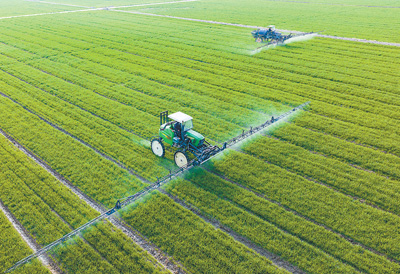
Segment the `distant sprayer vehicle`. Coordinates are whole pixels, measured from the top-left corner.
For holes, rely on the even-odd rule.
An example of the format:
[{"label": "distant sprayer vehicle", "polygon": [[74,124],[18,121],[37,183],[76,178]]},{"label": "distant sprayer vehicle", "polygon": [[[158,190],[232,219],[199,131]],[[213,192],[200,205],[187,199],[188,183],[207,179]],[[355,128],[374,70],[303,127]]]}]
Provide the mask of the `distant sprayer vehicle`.
[{"label": "distant sprayer vehicle", "polygon": [[251,32],[252,35],[256,42],[262,43],[263,42],[267,42],[265,46],[273,44],[282,44],[287,40],[296,37],[304,36],[313,34],[316,32],[303,33],[293,34],[291,33],[287,35],[284,35],[276,30],[274,25],[271,25],[267,27],[269,28],[262,29],[258,29]]},{"label": "distant sprayer vehicle", "polygon": [[190,162],[188,155],[189,153],[193,154],[195,158],[194,163],[199,162],[199,163],[225,148],[225,143],[222,148],[212,145],[206,141],[203,135],[193,130],[193,118],[190,116],[181,112],[178,112],[168,115],[168,111],[160,112],[160,121],[159,136],[151,140],[151,148],[154,154],[160,157],[164,157],[165,153],[165,143],[178,150],[174,154],[174,161],[178,167],[184,167]]}]

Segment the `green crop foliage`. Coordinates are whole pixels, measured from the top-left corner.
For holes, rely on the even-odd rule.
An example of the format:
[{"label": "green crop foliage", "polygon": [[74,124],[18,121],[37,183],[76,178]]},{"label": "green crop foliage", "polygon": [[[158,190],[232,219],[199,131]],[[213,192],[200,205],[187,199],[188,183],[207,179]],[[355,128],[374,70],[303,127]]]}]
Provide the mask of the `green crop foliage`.
[{"label": "green crop foliage", "polygon": [[249,2],[224,0],[224,1],[209,0],[198,2],[189,3],[185,5],[177,4],[166,7],[137,7],[125,8],[129,10],[136,10],[142,12],[152,13],[223,22],[261,26],[275,25],[281,29],[304,31],[324,31],[323,34],[378,40],[390,42],[399,42],[399,24],[397,18],[399,9],[386,7],[399,7],[397,1],[328,1],[266,1],[258,0]]},{"label": "green crop foliage", "polygon": [[335,159],[339,159],[349,164],[353,164],[382,175],[397,179],[400,179],[400,159],[396,156],[382,153],[373,149],[360,146],[356,146],[344,140],[320,133],[314,132],[291,124],[272,131],[270,134],[273,136],[302,147],[308,150],[321,153]]},{"label": "green crop foliage", "polygon": [[146,203],[139,204],[122,214],[123,218],[145,236],[163,250],[184,264],[188,271],[200,273],[287,273],[287,272],[275,266],[268,260],[241,244],[220,230],[216,230],[212,225],[208,224],[188,210],[184,209],[175,203],[165,195],[158,193],[146,201]]},{"label": "green crop foliage", "polygon": [[[201,170],[187,176],[187,179],[198,187],[197,189],[186,183],[171,187],[173,193],[218,219],[223,221],[230,227],[236,227],[239,233],[245,227],[251,225],[237,226],[237,222],[241,223],[241,220],[235,221],[228,217],[230,212],[225,215],[221,213],[232,208],[239,207],[235,211],[248,216],[243,218],[243,220],[253,219],[261,222],[265,222],[270,226],[274,226],[283,231],[300,239],[303,243],[307,243],[313,246],[314,250],[314,254],[317,254],[321,261],[310,260],[307,264],[303,260],[308,254],[300,256],[298,251],[289,254],[289,260],[296,264],[302,265],[304,270],[310,270],[315,267],[322,261],[323,268],[320,272],[325,273],[329,272],[328,267],[334,260],[330,257],[323,259],[327,254],[345,263],[368,273],[373,273],[379,268],[381,273],[395,273],[399,271],[399,266],[385,258],[351,243],[340,236],[310,221],[303,218],[268,200],[235,185],[211,173]],[[287,246],[282,243],[277,244],[267,248],[271,241],[260,241],[258,233],[253,237],[253,241],[259,241],[259,245],[265,245],[265,249],[273,249]],[[318,253],[315,249],[321,250],[325,253]],[[263,223],[262,227],[267,226]]]},{"label": "green crop foliage", "polygon": [[[27,244],[23,241],[21,237],[11,224],[3,213],[4,212],[0,212],[0,233],[1,237],[0,242],[0,271],[2,272],[6,270],[11,267],[13,263],[22,259],[30,254],[30,250]],[[36,258],[32,263],[25,265],[18,269],[13,273],[22,273],[20,274],[29,273],[50,273],[50,271],[40,264]]]},{"label": "green crop foliage", "polygon": [[[258,245],[281,257],[287,261],[310,273],[327,273],[331,272],[340,273],[356,273],[357,271],[349,266],[345,265],[312,246],[303,242],[299,239],[281,230],[275,226],[249,213],[242,209],[237,208],[228,202],[220,199],[211,193],[206,192],[186,182],[177,185],[169,191],[183,200],[192,204],[207,214],[211,215],[233,230],[251,240]],[[208,178],[201,177],[201,182],[207,181]]]},{"label": "green crop foliage", "polygon": [[301,116],[301,119],[295,119],[295,124],[302,127],[330,135],[366,146],[374,148],[400,156],[400,137],[395,134],[391,134],[383,130],[373,129],[368,128],[346,122],[342,122],[329,118],[309,113]]},{"label": "green crop foliage", "polygon": [[[397,196],[399,186],[396,181],[385,178],[376,174],[354,168],[340,161],[311,153],[306,149],[270,138],[262,138],[244,147],[244,151],[261,159],[296,173],[305,177],[333,187],[338,190],[347,194],[357,197],[361,197],[369,203],[377,205],[384,209],[395,213],[399,213],[399,199]],[[318,165],[318,169],[314,168]]]},{"label": "green crop foliage", "polygon": [[[399,259],[399,247],[397,243],[400,236],[397,232],[400,222],[397,216],[387,212],[373,208],[324,186],[317,184],[298,175],[289,172],[285,169],[244,154],[235,152],[230,154],[221,161],[213,161],[215,171],[263,195],[301,214],[353,239],[385,254],[394,259]],[[251,168],[246,169],[246,163],[251,163]]]},{"label": "green crop foliage", "polygon": [[[0,141],[0,162],[1,172],[0,198],[18,220],[36,240],[40,245],[46,245],[59,238],[71,231],[70,227],[76,228],[97,216],[97,213],[51,176],[40,167],[32,162],[20,151],[15,148],[1,136]],[[79,237],[75,241],[71,240],[75,244],[66,243],[53,250],[52,254],[60,264],[61,268],[71,273],[165,273],[160,265],[123,233],[108,223],[100,223],[84,233],[85,242]],[[12,230],[8,222],[0,213],[0,228],[2,237],[1,246],[8,244],[7,250],[11,247],[14,252],[0,253],[0,260],[7,268],[28,254],[26,245],[22,244],[20,239],[16,239],[18,234]],[[41,266],[35,261],[20,269],[15,273],[30,273],[26,271],[34,271],[34,273],[46,273]]]},{"label": "green crop foliage", "polygon": [[[168,151],[166,160],[159,159],[150,152],[146,138],[157,134],[160,111],[182,111],[194,117],[195,128],[213,143],[226,141],[246,128],[262,123],[306,101],[312,101],[307,113],[290,120],[292,124],[274,128],[269,137],[251,139],[241,150],[248,155],[233,153],[214,161],[213,172],[222,174],[251,190],[245,190],[208,173],[194,172],[189,178],[192,184],[185,182],[170,186],[171,191],[258,245],[275,253],[306,271],[315,273],[342,272],[399,273],[399,204],[398,200],[400,127],[399,48],[321,38],[252,53],[257,46],[249,33],[252,29],[102,10],[70,13],[0,20],[2,31],[0,47],[0,91],[16,102],[0,96],[0,127],[91,198],[110,208],[118,199],[135,193],[147,186],[135,174],[152,181],[168,172],[173,155]],[[132,10],[254,25],[274,24],[279,28],[307,31],[325,29],[327,34],[390,41],[398,41],[397,9],[364,6],[397,6],[396,1],[328,0],[311,0],[301,3],[278,1],[204,1],[126,8]],[[161,195],[145,197],[134,209],[124,212],[125,220],[191,272],[281,272],[272,264]],[[26,163],[24,156],[2,147],[0,197],[40,244],[46,244],[97,215],[39,167]],[[67,273],[108,272],[158,273],[162,268],[113,226],[101,223],[84,233],[85,242],[78,237],[63,244],[52,254]],[[77,7],[42,3],[2,0],[0,4],[0,16],[81,9]],[[62,4],[96,7],[110,5],[110,1],[78,0],[58,0]],[[113,5],[149,3],[154,0],[114,0]],[[134,175],[93,151],[94,149],[130,169]],[[62,129],[54,129],[28,110]],[[71,138],[68,133],[85,142],[90,148]],[[367,247],[353,245],[350,241],[358,242]]]}]

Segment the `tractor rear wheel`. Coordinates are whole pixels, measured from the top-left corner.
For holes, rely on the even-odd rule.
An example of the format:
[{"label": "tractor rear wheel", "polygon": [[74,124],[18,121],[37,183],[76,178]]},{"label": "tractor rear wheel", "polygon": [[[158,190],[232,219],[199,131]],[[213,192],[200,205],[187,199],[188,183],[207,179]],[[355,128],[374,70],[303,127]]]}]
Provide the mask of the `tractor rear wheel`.
[{"label": "tractor rear wheel", "polygon": [[159,139],[153,139],[151,142],[151,147],[152,151],[156,156],[160,157],[164,157],[165,153],[165,148],[161,140]]},{"label": "tractor rear wheel", "polygon": [[186,166],[188,164],[189,160],[188,156],[183,152],[179,150],[175,152],[174,157],[175,162],[177,166],[181,168],[182,167]]}]

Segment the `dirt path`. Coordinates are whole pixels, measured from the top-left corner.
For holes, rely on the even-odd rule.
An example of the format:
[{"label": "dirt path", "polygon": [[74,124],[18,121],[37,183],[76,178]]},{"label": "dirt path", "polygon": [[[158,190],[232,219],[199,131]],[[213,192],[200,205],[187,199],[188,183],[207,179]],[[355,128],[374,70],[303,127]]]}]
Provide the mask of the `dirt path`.
[{"label": "dirt path", "polygon": [[[0,199],[0,211],[2,211],[10,222],[11,222],[13,226],[17,231],[23,239],[34,252],[37,252],[41,247],[36,241],[22,225],[8,209],[3,203]],[[41,262],[54,274],[60,274],[64,273],[59,267],[53,260],[51,257],[46,254],[45,254],[38,257]]]}]

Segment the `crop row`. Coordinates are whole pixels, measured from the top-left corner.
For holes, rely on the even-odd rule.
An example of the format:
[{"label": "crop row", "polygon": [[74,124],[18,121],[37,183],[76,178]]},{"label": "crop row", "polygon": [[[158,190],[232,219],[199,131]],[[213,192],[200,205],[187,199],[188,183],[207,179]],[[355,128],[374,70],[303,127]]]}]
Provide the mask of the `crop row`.
[{"label": "crop row", "polygon": [[[153,273],[157,274],[166,273],[171,273],[161,269],[161,265],[145,251],[136,245],[131,243],[131,240],[119,230],[106,223],[100,222],[85,230],[83,234],[84,240],[80,238],[76,238],[54,248],[51,252],[56,259],[61,262],[63,266],[67,269],[69,273]],[[99,254],[84,248],[84,241],[91,245]],[[92,256],[104,258],[95,265],[91,264]],[[82,256],[76,256],[75,253],[82,254]]]},{"label": "crop row", "polygon": [[147,201],[133,205],[127,210],[122,212],[123,219],[131,224],[152,242],[179,261],[183,262],[189,272],[204,273],[287,273],[287,272],[274,266],[270,261],[259,255],[252,250],[237,242],[232,238],[220,230],[205,222],[188,210],[181,207],[163,194],[157,193],[145,200]]},{"label": "crop row", "polygon": [[[1,179],[2,183],[0,197],[4,203],[21,223],[33,236],[39,244],[46,245],[88,221],[98,215],[68,190],[39,166],[30,162],[24,154],[16,149],[2,137],[0,141],[1,149]],[[79,272],[91,273],[96,265],[105,265],[105,273],[118,273],[123,270],[138,273],[159,273],[157,263],[152,259],[120,231],[108,224],[98,224],[96,228],[84,232],[84,237],[96,251],[92,250],[88,244],[78,240],[77,249],[82,249],[81,253],[71,249],[66,251],[67,257],[74,256],[81,261],[76,267],[82,268]],[[71,272],[70,267],[61,260],[61,266]],[[122,265],[115,257],[128,262]],[[89,254],[86,259],[84,254]],[[101,258],[106,258],[107,263]],[[58,257],[56,251],[54,257]],[[70,273],[78,273],[74,271]],[[87,271],[92,268],[92,271]]]},{"label": "crop row", "polygon": [[[327,273],[331,272],[340,273],[356,273],[357,271],[333,258],[321,251],[297,238],[297,237],[284,232],[272,224],[259,218],[244,210],[239,208],[228,202],[220,199],[212,193],[200,189],[185,181],[181,181],[168,190],[173,194],[199,209],[207,215],[214,217],[224,225],[229,227],[261,247],[279,256],[286,261],[297,266],[308,273]],[[207,182],[213,183],[210,178],[206,176],[201,176],[202,184]]]},{"label": "crop row", "polygon": [[[372,116],[371,119],[373,119]],[[364,118],[364,120],[365,120],[365,119]]]},{"label": "crop row", "polygon": [[294,123],[299,126],[316,131],[332,135],[337,137],[343,139],[363,145],[374,147],[388,153],[392,153],[400,157],[400,137],[394,134],[390,134],[382,130],[372,129],[351,124],[347,122],[342,122],[318,115],[316,115],[309,113],[304,113],[299,119],[295,119]]},{"label": "crop row", "polygon": [[[398,233],[393,233],[400,224],[400,218],[395,215],[373,208],[324,186],[315,183],[292,173],[283,168],[267,163],[262,160],[242,153],[233,152],[221,161],[213,161],[215,172],[220,174],[260,193],[271,199],[280,203],[285,206],[342,234],[393,258],[399,261],[399,247],[396,243],[399,237]],[[257,156],[265,153],[265,148],[260,147]],[[249,165],[253,168],[243,168]]]},{"label": "crop row", "polygon": [[[145,203],[147,209],[153,213],[146,213],[146,219],[135,211],[126,212],[130,217],[123,216],[127,222],[146,236],[158,246],[178,260],[180,260],[184,266],[193,270],[198,269],[212,269],[224,272],[232,267],[244,273],[247,267],[257,268],[260,267],[260,273],[273,273],[275,270],[275,266],[270,266],[270,263],[260,257],[250,253],[248,249],[233,240],[221,232],[217,232],[211,226],[207,225],[200,219],[192,220],[192,226],[185,225],[189,217],[182,216],[182,208],[171,201],[168,203],[175,208],[172,210],[168,209],[162,204],[157,205],[168,211],[168,215],[163,213],[152,203]],[[24,131],[27,136],[20,136],[23,134],[18,134],[19,140],[31,149],[31,144],[24,141],[29,136],[28,138],[43,137],[36,132],[49,127],[44,123],[32,115],[25,114],[21,107],[16,106],[7,108],[3,107],[11,104],[5,98],[0,100],[5,101],[0,105],[4,108],[1,113],[13,114],[19,118],[7,116],[18,125],[23,126],[22,119],[30,116],[29,130]],[[174,233],[180,231],[181,235],[187,239],[187,246],[180,246],[181,241],[177,241],[173,234],[168,236],[166,232],[161,233],[163,238],[167,240],[174,249],[166,249],[163,243],[153,239],[140,228],[140,222],[155,228],[160,226],[149,221],[164,218],[168,218],[163,215],[167,215],[173,223],[178,225],[179,229],[174,229],[169,233]],[[60,152],[64,154],[68,152],[67,148],[74,148],[75,151],[79,151],[79,157],[73,156],[70,158],[66,157],[65,160],[57,158],[59,164],[65,163],[66,160],[76,162],[87,157],[81,150],[85,151],[70,138],[63,138],[61,133],[51,128],[46,131],[45,140],[48,144],[34,143],[42,148],[41,150],[36,152],[40,157],[45,156],[54,141],[49,142],[50,138],[54,138],[65,141],[64,146],[59,148]],[[88,235],[84,235],[85,239],[96,248],[103,257],[110,256],[115,252],[103,252],[102,250],[109,250],[105,247],[99,246],[96,244],[101,241],[97,238],[89,239]],[[61,254],[59,258],[55,253],[55,257],[60,259],[65,267],[74,272],[74,263],[68,263],[68,260],[63,261],[62,258],[71,258],[72,255]],[[78,252],[81,250],[80,241],[78,240],[78,245],[73,245],[71,248],[61,249],[60,252]],[[4,122],[2,122],[1,127],[6,126],[6,130],[14,134],[14,128],[9,126]],[[89,181],[95,179],[94,175],[82,170],[83,175],[87,176]],[[194,227],[199,227],[196,238],[192,233]],[[150,214],[157,214],[158,218],[153,218]],[[85,254],[81,255],[85,258],[90,258],[90,256]],[[66,175],[63,170],[58,170],[62,175]],[[112,263],[113,267],[117,267],[118,262]],[[92,161],[92,165],[97,166],[97,163]],[[227,256],[223,255],[225,251],[228,252]],[[184,222],[179,224],[176,218],[182,222]],[[114,260],[106,259],[110,263]],[[131,218],[140,218],[133,221]],[[217,236],[223,239],[216,240]],[[209,244],[210,241],[216,244]],[[114,184],[118,184],[114,179]],[[83,258],[83,263],[87,260]],[[208,260],[213,260],[211,264]],[[235,263],[239,260],[240,264]],[[91,186],[96,189],[100,188]],[[7,118],[3,120],[7,122]],[[198,245],[202,246],[200,249]]]},{"label": "crop row", "polygon": [[[277,204],[272,202],[221,178],[209,172],[202,170],[196,172],[187,176],[187,180],[196,185],[196,188],[187,184],[181,184],[171,187],[174,194],[178,192],[183,199],[188,200],[218,219],[217,214],[220,216],[220,210],[224,210],[223,206],[218,206],[218,204],[224,205],[228,208],[238,207],[251,214],[267,222],[307,243],[332,256],[347,264],[352,266],[359,270],[373,274],[378,267],[382,273],[391,273],[399,270],[399,266],[383,257],[367,250],[320,226],[281,207]],[[289,253],[294,263],[301,261],[303,256],[295,256]],[[231,226],[236,226],[236,222],[230,222],[226,224]],[[277,244],[274,248],[281,248],[283,244]],[[307,267],[314,263],[311,259]],[[320,272],[325,273],[330,272],[325,269]],[[268,244],[268,241],[260,244],[262,245]],[[252,240],[257,241],[258,236]],[[318,252],[320,258],[324,257]],[[326,261],[333,260],[329,257]],[[297,251],[295,254],[300,255]]]},{"label": "crop row", "polygon": [[[23,241],[21,237],[3,213],[0,210],[0,233],[1,237],[0,246],[0,271],[3,272],[7,269],[12,266],[13,263],[18,261],[22,259],[30,254],[30,249],[27,244]],[[38,260],[34,260],[32,263],[25,265],[13,273],[36,273],[40,274],[49,273],[51,272],[38,262]]]},{"label": "crop row", "polygon": [[[299,82],[298,79],[293,76],[293,74],[288,75],[276,74],[274,70],[278,69],[280,70],[284,69],[283,61],[276,62],[280,60],[268,60],[271,62],[268,67],[271,67],[267,69],[265,68],[261,68],[261,71],[264,72],[269,69],[269,74],[274,75],[275,81],[276,83],[278,77],[282,82],[283,86],[284,90],[285,86],[289,84],[286,79],[291,79],[292,82]],[[123,58],[124,61],[128,61],[132,58],[137,61],[135,58],[138,58],[138,54],[148,58],[155,59],[153,58],[160,59],[167,59],[165,58],[172,60],[169,62],[175,62],[178,59],[169,57],[172,54],[157,54],[153,51],[147,55],[144,46],[140,45],[140,47],[136,48],[129,48],[130,53],[135,54]],[[311,68],[307,68],[307,70],[302,69],[301,71],[295,71],[302,79],[302,83],[309,85],[316,85],[320,80],[321,84],[316,86],[318,88],[325,88],[326,84],[321,76],[317,76],[322,80],[315,79],[316,75],[313,73]],[[378,102],[374,102],[373,105],[376,109],[378,107],[379,113],[383,113],[388,117],[389,113],[390,105],[388,110],[385,109],[389,106],[384,107],[380,106]],[[263,77],[265,78],[266,73],[263,73],[263,76],[257,75],[259,77],[255,77],[255,79],[246,79],[249,87],[256,88],[252,84],[257,80],[261,81]],[[302,60],[300,64],[294,64],[290,63],[290,67],[286,68],[288,72],[292,72],[303,63]],[[221,71],[223,71],[223,76],[229,76],[228,71],[224,70],[212,69],[213,70],[208,72],[213,73],[222,74]],[[196,69],[190,66],[190,62],[195,62],[190,60],[185,59],[181,65],[186,66],[190,69]],[[91,49],[96,52],[100,50],[103,55],[110,55],[110,52],[107,48],[107,52],[104,52],[104,49],[97,48]],[[206,69],[211,70],[209,63],[205,68],[204,64],[197,62],[197,65],[201,66],[202,70]],[[226,81],[222,80],[222,82],[229,82],[223,85],[227,85],[229,84],[233,85],[237,85],[237,81]],[[360,96],[366,96],[366,91],[364,90],[360,91],[356,93]],[[355,107],[361,103],[361,98],[357,99],[357,104],[351,104],[352,107]],[[160,69],[159,61],[154,65],[154,70]],[[335,87],[339,85],[335,79],[335,84],[329,88],[335,90]],[[349,95],[345,95],[341,95],[345,101],[349,99]],[[165,61],[161,67],[164,71],[167,69]],[[393,103],[393,99],[389,100],[393,97],[387,96],[389,98],[385,102]],[[364,99],[363,103],[368,105],[372,105],[369,101]],[[391,111],[393,117],[393,111],[395,114],[398,110],[397,108],[393,108]],[[373,92],[368,93],[368,97],[375,96]],[[309,80],[306,76],[312,72],[311,78]],[[381,83],[376,83],[380,88],[384,85]],[[111,46],[114,50],[119,48],[114,45]],[[120,59],[121,57],[115,54],[114,58]],[[330,70],[329,80],[333,80],[331,78],[331,72]],[[160,47],[157,47],[157,52],[160,52]],[[123,45],[124,49],[130,46]],[[380,96],[381,100],[384,100],[381,98],[385,98],[385,96]],[[370,107],[368,111],[374,111]],[[336,100],[338,99],[330,98],[330,100]],[[257,84],[262,85],[262,83],[256,82]],[[68,43],[71,43],[71,41],[64,41]],[[248,74],[246,74],[246,78],[249,78]],[[76,44],[76,40],[74,40],[73,43]],[[364,78],[362,83],[366,82]],[[345,76],[346,79],[350,77]],[[360,85],[359,82],[355,84]],[[326,91],[323,93],[330,92],[325,90]],[[341,105],[344,103],[340,101]],[[290,58],[289,61],[293,62]],[[107,62],[110,63],[111,59]],[[350,78],[353,79],[354,75]],[[238,76],[240,80],[240,75],[238,75]],[[192,75],[192,79],[195,79]],[[340,96],[337,93],[336,96]],[[136,42],[139,44],[141,42]],[[305,72],[307,75],[304,75]],[[229,88],[233,89],[232,87]],[[343,88],[340,89],[343,90]],[[336,103],[339,104],[339,102]],[[88,38],[91,39],[93,38]],[[184,76],[186,75],[181,75]],[[232,78],[234,77],[229,77]],[[176,67],[175,68],[176,71]]]},{"label": "crop row", "polygon": [[[398,42],[398,26],[396,9],[374,8],[368,8],[365,2],[359,3],[365,7],[353,6],[346,1],[346,5],[332,5],[333,1],[325,5],[320,3],[304,2],[295,2],[287,3],[281,1],[275,2],[257,0],[249,3],[243,2],[218,1],[200,2],[193,3],[185,9],[180,8],[182,4],[170,5],[168,9],[153,9],[149,10],[143,7],[136,7],[124,8],[127,10],[137,10],[143,12],[147,12],[164,15],[176,16],[231,23],[237,23],[255,26],[265,26],[269,23],[280,22],[279,28],[292,30],[307,31],[324,30],[324,34],[371,39],[375,39],[390,42]],[[370,34],[371,27],[369,24],[372,20],[375,24],[374,27],[385,31],[377,34]],[[302,17],[302,21],[298,20],[299,13]],[[381,6],[379,1],[372,2]],[[397,6],[396,2],[392,2],[392,6]],[[284,13],[286,20],[281,20]],[[268,11],[267,16],[264,11]],[[341,22],[340,26],[337,22]],[[248,39],[251,39],[250,34]]]},{"label": "crop row", "polygon": [[[269,133],[273,136],[302,147],[310,151],[314,151],[349,164],[355,165],[398,180],[400,179],[400,158],[390,154],[386,154],[376,150],[362,146],[358,146],[344,140],[324,134],[302,128],[294,124],[286,125],[278,128]],[[396,191],[392,190],[397,193],[400,189]]]},{"label": "crop row", "polygon": [[[126,171],[122,169],[98,155],[92,150],[80,144],[70,137],[56,130],[36,117],[27,113],[23,108],[18,106],[0,95],[0,103],[1,112],[0,127],[22,143],[26,147],[47,162],[52,168],[58,172],[89,196],[101,203],[111,206],[122,196],[135,193],[145,185]],[[8,87],[7,90],[13,90]]]},{"label": "crop row", "polygon": [[[370,70],[370,58],[365,56],[353,56],[357,58],[357,66],[351,63],[351,59],[347,60],[340,59],[324,47],[320,48],[316,47],[311,51],[303,47],[298,49],[289,47],[284,47],[268,52],[268,55],[260,55],[255,58],[248,58],[251,62],[260,61],[271,63],[288,64],[297,65],[289,69],[303,68],[312,69],[324,63],[324,71],[328,67],[330,79],[334,78],[331,73],[343,74],[343,76],[353,76],[344,78],[347,81],[355,81],[354,76],[363,78],[365,80],[357,83],[357,85],[371,84],[371,81],[365,81],[369,77],[377,81],[373,82],[380,85],[374,86],[380,89],[388,83],[392,83],[392,88],[396,86],[392,79],[382,74],[379,78],[376,73],[368,74],[363,68]],[[105,29],[99,30],[101,37],[97,40],[107,40],[107,45],[116,45],[112,42],[117,42],[121,41],[126,48],[130,45],[125,43],[126,36],[133,36],[138,39],[135,43],[142,41],[146,43],[151,44],[156,43],[154,37],[159,37],[159,35],[165,35],[165,32],[169,32],[167,42],[172,37],[181,38],[182,34],[173,32],[165,27],[159,26],[156,28],[152,28],[157,21],[151,20],[144,18],[140,25],[130,22],[123,24],[119,19],[118,28],[119,32],[124,34],[122,39],[109,32],[113,28],[105,25]],[[214,45],[221,45],[227,47],[231,45],[230,40],[241,37],[243,40],[243,35],[241,31],[235,30],[230,32],[228,28],[218,29],[215,26],[211,31],[203,25],[191,25],[190,32],[188,27],[181,24],[178,26],[185,29],[185,33],[197,35],[190,36],[190,40],[186,39],[186,44],[202,45],[205,49],[212,49]],[[93,23],[86,21],[85,26],[79,25],[80,30],[89,30]],[[69,37],[74,38],[79,40],[84,39],[69,31],[65,29]],[[287,58],[287,52],[294,50],[297,58]],[[143,30],[143,24],[147,25],[151,31]],[[236,58],[246,58],[241,54],[236,54]],[[161,45],[157,43],[158,47],[162,48],[165,47],[164,41]],[[326,63],[328,57],[332,57],[327,61],[333,61],[332,65]],[[148,34],[143,38],[138,37],[138,34]],[[306,63],[302,60],[305,56],[309,57]],[[392,65],[392,59],[387,62],[388,67]],[[48,31],[56,35],[57,33],[50,28]],[[202,50],[199,48],[189,53],[195,54],[197,50]],[[310,53],[315,53],[320,54],[319,58]],[[93,33],[88,33],[88,37],[92,37]],[[351,67],[345,67],[347,61]],[[320,38],[316,44],[323,41]],[[326,56],[327,50],[331,55]],[[391,71],[387,68],[389,73],[396,73]],[[393,51],[392,58],[396,55]],[[182,42],[175,46],[181,46]],[[340,68],[337,62],[341,62]],[[135,33],[131,32],[134,27]],[[372,51],[369,55],[374,55]],[[113,35],[114,39],[110,40]],[[218,37],[218,39],[213,38]]]},{"label": "crop row", "polygon": [[[364,91],[362,92],[358,93],[360,94],[364,94],[366,92]],[[376,105],[376,103],[372,104],[375,105]],[[390,101],[390,99],[387,100]],[[373,94],[372,92],[371,94]],[[353,104],[352,106],[354,106]],[[142,50],[141,49],[141,51],[142,51]]]},{"label": "crop row", "polygon": [[354,168],[347,164],[334,159],[311,153],[306,149],[271,138],[261,138],[243,147],[243,150],[252,155],[300,175],[332,187],[345,194],[357,197],[364,200],[369,203],[374,204],[385,210],[400,214],[399,207],[399,187],[397,182],[367,171]]},{"label": "crop row", "polygon": [[[27,65],[20,64],[11,66],[4,69],[9,73],[28,82],[34,86],[39,88],[60,98],[71,103],[121,127],[132,130],[141,135],[148,136],[155,133],[159,119],[155,116],[159,111],[167,109],[189,111],[194,116],[202,116],[202,121],[199,121],[199,127],[213,134],[211,137],[219,139],[232,135],[231,131],[240,132],[240,127],[234,125],[232,122],[245,123],[249,120],[258,119],[262,116],[260,113],[247,111],[249,115],[242,117],[233,118],[225,116],[225,120],[216,117],[217,113],[216,106],[223,112],[227,113],[229,105],[223,104],[204,104],[204,102],[210,98],[201,98],[200,96],[192,95],[192,99],[182,92],[179,101],[187,97],[186,104],[190,101],[193,105],[198,104],[198,108],[211,114],[207,114],[195,110],[191,110],[187,107],[181,107],[184,102],[179,105],[161,100],[165,96],[172,97],[173,89],[148,80],[140,81],[135,87],[135,89],[129,88],[129,84],[123,85],[119,85],[109,82],[98,76],[69,67],[69,66],[44,60],[36,62],[35,66],[41,69],[35,69]],[[218,122],[223,131],[217,132],[210,130],[208,124]],[[44,72],[43,69],[65,78],[65,75],[70,75],[69,79],[62,79]],[[151,94],[147,95],[143,92],[153,91],[161,96],[161,98],[156,98]],[[130,106],[127,106],[106,98],[103,95],[122,102]],[[47,79],[53,86],[49,86],[43,83],[43,78]],[[83,87],[70,84],[72,80]],[[93,92],[93,87],[97,87],[96,92]],[[139,110],[148,111],[149,115]],[[113,108],[105,107],[111,104]],[[71,93],[77,94],[72,98]],[[110,69],[102,73],[107,74]],[[71,74],[71,71],[77,73]],[[98,106],[102,103],[102,107]],[[4,57],[1,59],[8,59]]]},{"label": "crop row", "polygon": [[[365,95],[365,91],[362,92],[356,93],[362,96],[365,96],[364,93]],[[271,64],[273,67],[273,63],[278,63],[273,60],[272,64]],[[76,44],[78,42],[75,40],[72,42]],[[317,80],[313,79],[314,80],[310,82],[313,83]],[[142,46],[139,52],[143,51]],[[157,55],[160,56],[166,56],[164,55]],[[282,62],[279,62],[280,66]],[[378,86],[382,86],[381,84]],[[159,50],[159,49],[160,48],[156,49]],[[373,95],[373,93],[370,94]],[[390,102],[390,101],[391,100],[387,101]],[[92,39],[91,37],[90,39]],[[102,38],[101,40],[103,40]],[[136,52],[135,54],[137,54]],[[155,54],[154,56],[156,56]],[[159,56],[158,58],[160,58]],[[290,69],[292,69],[291,67]],[[364,80],[363,82],[365,82]],[[70,42],[71,44],[71,41]],[[382,96],[381,97],[382,99]]]}]

